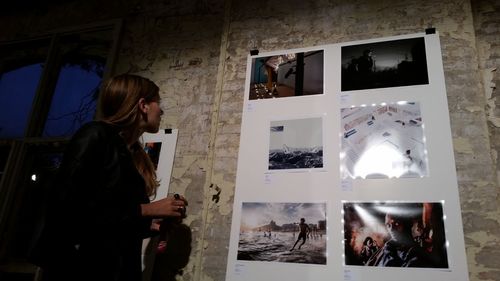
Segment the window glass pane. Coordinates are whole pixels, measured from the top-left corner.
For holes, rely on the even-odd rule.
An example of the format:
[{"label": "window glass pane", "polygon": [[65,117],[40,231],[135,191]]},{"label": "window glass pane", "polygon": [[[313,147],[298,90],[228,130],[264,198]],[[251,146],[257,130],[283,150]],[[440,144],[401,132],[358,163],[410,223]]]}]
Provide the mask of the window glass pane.
[{"label": "window glass pane", "polygon": [[50,39],[42,39],[13,44],[6,44],[0,45],[0,139],[6,139],[19,138],[24,136],[25,131],[35,95],[47,56]]},{"label": "window glass pane", "polygon": [[11,241],[9,241],[9,250],[11,258],[21,259],[25,258],[33,246],[38,233],[43,222],[43,215],[46,208],[49,197],[49,189],[53,186],[56,175],[62,160],[64,146],[51,144],[32,146],[28,151],[24,164],[21,183],[18,189],[21,194],[17,197],[19,202],[16,221],[23,223],[16,223],[13,227],[14,234]]},{"label": "window glass pane", "polygon": [[27,123],[33,100],[42,70],[42,64],[38,63],[20,67],[0,75],[0,138],[18,138],[23,136]]},{"label": "window glass pane", "polygon": [[92,120],[96,109],[97,98],[101,77],[96,72],[88,71],[79,66],[72,66],[68,65],[63,67],[60,74],[52,101],[52,103],[44,129],[43,137],[66,136],[70,136],[83,124]]},{"label": "window glass pane", "polygon": [[63,59],[60,73],[58,79],[48,115],[44,128],[43,137],[53,137],[70,136],[82,125],[92,120],[95,113],[100,83],[102,79],[107,56],[112,38],[110,29],[102,31],[70,35],[61,38],[61,46]]},{"label": "window glass pane", "polygon": [[1,180],[5,171],[6,165],[10,150],[10,146],[4,145],[6,146],[0,146],[0,183],[1,181]]}]

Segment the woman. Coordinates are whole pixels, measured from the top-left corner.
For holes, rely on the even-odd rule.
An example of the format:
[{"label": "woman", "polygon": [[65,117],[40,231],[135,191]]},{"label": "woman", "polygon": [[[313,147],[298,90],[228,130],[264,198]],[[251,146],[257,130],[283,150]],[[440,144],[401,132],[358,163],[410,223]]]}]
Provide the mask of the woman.
[{"label": "woman", "polygon": [[141,280],[141,257],[142,239],[154,234],[151,230],[152,218],[180,217],[185,210],[186,201],[182,198],[166,198],[150,203],[149,198],[154,195],[159,184],[156,177],[154,166],[138,141],[139,137],[145,132],[154,133],[158,131],[162,112],[159,105],[159,88],[151,81],[136,75],[124,74],[112,78],[104,87],[100,100],[101,120],[87,123],[74,135],[67,148],[60,169],[60,176],[51,196],[52,200],[46,219],[45,228],[40,241],[38,263],[43,267],[43,280]]}]

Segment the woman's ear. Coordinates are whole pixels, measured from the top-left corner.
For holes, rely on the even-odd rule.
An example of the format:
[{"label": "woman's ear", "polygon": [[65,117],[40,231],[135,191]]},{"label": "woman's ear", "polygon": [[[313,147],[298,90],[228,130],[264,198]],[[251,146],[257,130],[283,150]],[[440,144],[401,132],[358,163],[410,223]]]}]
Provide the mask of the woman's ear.
[{"label": "woman's ear", "polygon": [[140,98],[138,102],[139,110],[143,113],[147,113],[149,109],[149,105],[146,102],[144,98]]}]

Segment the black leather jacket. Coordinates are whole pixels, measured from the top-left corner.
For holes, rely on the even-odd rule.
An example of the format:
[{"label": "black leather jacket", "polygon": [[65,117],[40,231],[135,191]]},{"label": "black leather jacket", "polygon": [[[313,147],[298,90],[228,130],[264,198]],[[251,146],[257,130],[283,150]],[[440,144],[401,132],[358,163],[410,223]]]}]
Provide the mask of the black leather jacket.
[{"label": "black leather jacket", "polygon": [[151,220],[141,217],[140,204],[150,202],[145,190],[145,182],[134,166],[130,153],[124,141],[119,135],[116,128],[103,122],[90,122],[82,127],[74,136],[70,142],[65,153],[57,183],[51,196],[52,202],[49,208],[45,226],[38,248],[38,263],[44,267],[48,276],[54,276],[49,280],[141,280],[141,259],[142,239],[150,235]]}]

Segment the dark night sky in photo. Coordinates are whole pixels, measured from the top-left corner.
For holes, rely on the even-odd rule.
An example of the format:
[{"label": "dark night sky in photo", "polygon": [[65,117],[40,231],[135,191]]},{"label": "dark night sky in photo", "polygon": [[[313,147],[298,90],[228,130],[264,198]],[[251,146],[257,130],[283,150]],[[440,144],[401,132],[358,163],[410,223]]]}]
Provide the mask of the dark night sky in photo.
[{"label": "dark night sky in photo", "polygon": [[387,68],[396,67],[398,63],[406,59],[409,61],[413,61],[411,50],[414,45],[420,41],[425,40],[422,38],[414,38],[410,39],[406,39],[383,42],[342,47],[342,67],[346,68],[348,63],[354,58],[357,58],[363,55],[363,51],[368,49],[372,50],[372,56],[375,62],[376,67],[380,69]]}]

